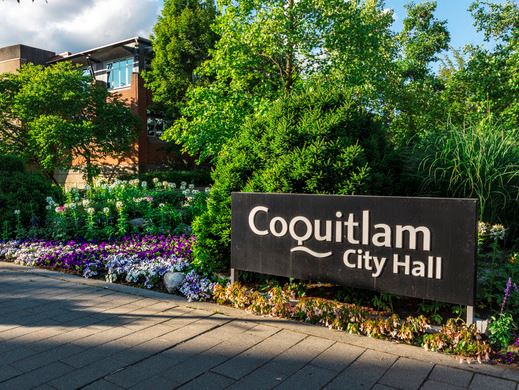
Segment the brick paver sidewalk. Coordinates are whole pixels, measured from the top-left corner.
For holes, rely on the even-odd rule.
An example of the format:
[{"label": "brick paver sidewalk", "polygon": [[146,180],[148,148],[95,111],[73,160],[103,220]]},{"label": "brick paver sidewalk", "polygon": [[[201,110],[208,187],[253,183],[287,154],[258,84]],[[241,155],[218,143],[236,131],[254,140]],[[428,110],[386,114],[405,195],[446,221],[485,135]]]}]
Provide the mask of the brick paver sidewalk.
[{"label": "brick paver sidewalk", "polygon": [[319,327],[281,320],[248,315],[244,312],[212,304],[190,304],[178,297],[40,270],[0,262],[0,389],[73,389],[77,388],[202,389],[234,388],[239,389],[352,389],[500,389],[519,390],[519,371],[498,366],[460,364],[452,357],[424,351],[420,348],[349,335]]}]

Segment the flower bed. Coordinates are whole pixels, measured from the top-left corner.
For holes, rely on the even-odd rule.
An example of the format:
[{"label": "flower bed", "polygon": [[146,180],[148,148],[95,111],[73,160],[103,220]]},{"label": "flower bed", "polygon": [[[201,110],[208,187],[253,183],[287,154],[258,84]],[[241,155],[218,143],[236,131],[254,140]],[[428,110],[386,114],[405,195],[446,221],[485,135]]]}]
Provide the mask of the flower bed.
[{"label": "flower bed", "polygon": [[109,282],[122,282],[146,288],[161,288],[164,275],[169,271],[185,272],[187,275],[179,290],[184,295],[190,300],[203,300],[210,297],[214,285],[209,279],[197,274],[191,265],[193,237],[164,235],[154,236],[150,235],[140,236],[135,235],[124,237],[118,240],[97,243],[76,241],[69,241],[65,242],[40,240],[12,241],[0,243],[0,259],[27,266],[34,266],[64,271],[81,275],[86,278],[103,277]]},{"label": "flower bed", "polygon": [[73,188],[65,191],[60,200],[47,197],[46,215],[31,215],[29,226],[21,217],[21,210],[13,210],[14,225],[4,220],[0,234],[3,241],[11,239],[46,238],[58,241],[77,239],[92,241],[97,240],[110,240],[123,237],[129,234],[181,234],[190,232],[193,218],[204,208],[209,189],[198,191],[193,184],[162,182],[155,178],[150,184],[136,179],[129,181],[117,180],[111,183],[100,183],[84,189]]},{"label": "flower bed", "polygon": [[334,329],[346,331],[352,334],[359,334],[375,338],[395,341],[420,346],[428,350],[452,353],[469,362],[474,359],[480,362],[489,360],[492,350],[489,344],[477,331],[474,325],[467,326],[460,320],[451,319],[437,332],[432,332],[428,319],[424,315],[412,316],[402,319],[396,314],[392,314],[353,304],[339,302],[334,300],[310,297],[298,297],[297,286],[286,284],[283,288],[278,286],[272,288],[265,292],[261,292],[245,286],[239,283],[233,283],[226,286],[216,285],[214,291],[214,299],[218,303],[246,310],[255,314],[273,316],[307,322],[324,326]]}]

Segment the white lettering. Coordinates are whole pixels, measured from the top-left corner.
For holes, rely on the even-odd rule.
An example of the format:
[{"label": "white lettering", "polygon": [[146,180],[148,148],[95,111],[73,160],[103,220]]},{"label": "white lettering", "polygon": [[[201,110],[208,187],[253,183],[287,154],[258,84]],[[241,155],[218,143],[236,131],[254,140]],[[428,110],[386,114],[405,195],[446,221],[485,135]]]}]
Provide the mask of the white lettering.
[{"label": "white lettering", "polygon": [[347,266],[349,268],[356,268],[356,267],[355,263],[351,263],[349,262],[349,258],[350,254],[355,254],[356,251],[351,249],[347,250],[346,250],[343,256],[343,261],[346,267]]},{"label": "white lettering", "polygon": [[404,226],[400,225],[396,225],[396,239],[395,248],[403,248],[403,236],[404,232],[409,232],[409,249],[416,249],[417,233],[420,232],[422,233],[423,251],[430,251],[431,235],[430,231],[427,227],[423,226],[415,227],[408,225]]},{"label": "white lettering", "polygon": [[442,258],[440,257],[436,257],[436,263],[437,261],[436,268],[436,279],[442,280]]},{"label": "white lettering", "polygon": [[[288,226],[286,220],[280,217],[276,217],[271,220],[271,221],[269,225],[270,230],[273,235],[277,237],[281,237],[285,236],[288,230]],[[279,222],[281,226],[281,230],[279,231],[276,230],[276,226],[277,222]]]},{"label": "white lettering", "polygon": [[362,244],[365,245],[369,245],[369,223],[370,219],[369,215],[369,210],[363,210],[362,215],[363,213],[362,222]]},{"label": "white lettering", "polygon": [[398,268],[400,267],[404,267],[404,273],[405,275],[409,275],[410,271],[410,256],[406,255],[405,254],[404,261],[399,261],[399,255],[394,253],[393,258],[393,273],[397,274],[399,273]]},{"label": "white lettering", "polygon": [[369,251],[366,251],[364,254],[363,258],[364,262],[364,268],[367,270],[373,270],[372,266],[370,261],[372,258]]},{"label": "white lettering", "polygon": [[412,272],[411,272],[413,276],[425,277],[425,265],[423,262],[419,261],[413,261],[413,265]]},{"label": "white lettering", "polygon": [[[295,239],[298,243],[298,245],[303,245],[304,240],[305,241],[312,236],[312,225],[310,221],[305,217],[301,216],[296,216],[290,221],[289,228],[290,233],[291,237]],[[295,227],[298,222],[301,222],[306,225],[306,232],[302,235],[297,235],[297,233],[295,229]]]},{"label": "white lettering", "polygon": [[348,217],[348,220],[343,224],[346,226],[347,230],[347,239],[349,243],[354,244],[359,244],[359,240],[355,239],[354,236],[354,228],[359,226],[359,223],[354,220],[354,214],[350,213]]},{"label": "white lettering", "polygon": [[323,237],[321,234],[321,221],[319,220],[315,220],[314,223],[315,239],[318,241],[331,241],[332,239],[332,221],[328,220],[325,221],[325,234]]},{"label": "white lettering", "polygon": [[373,235],[372,240],[373,245],[374,245],[378,247],[391,247],[391,229],[389,225],[385,224],[377,224],[373,226],[376,229],[383,229],[384,231]]},{"label": "white lettering", "polygon": [[381,274],[384,268],[387,258],[383,257],[379,259],[377,256],[373,256],[373,260],[375,268],[375,273],[372,273],[372,277],[374,278],[378,278]]},{"label": "white lettering", "polygon": [[268,212],[269,208],[262,206],[257,206],[253,208],[249,214],[248,220],[249,226],[252,231],[253,232],[258,235],[266,235],[268,234],[268,230],[259,230],[256,226],[254,222],[256,214],[260,211],[264,212]]},{"label": "white lettering", "polygon": [[433,278],[433,274],[434,258],[433,256],[428,256],[428,260],[427,275],[428,278]]}]

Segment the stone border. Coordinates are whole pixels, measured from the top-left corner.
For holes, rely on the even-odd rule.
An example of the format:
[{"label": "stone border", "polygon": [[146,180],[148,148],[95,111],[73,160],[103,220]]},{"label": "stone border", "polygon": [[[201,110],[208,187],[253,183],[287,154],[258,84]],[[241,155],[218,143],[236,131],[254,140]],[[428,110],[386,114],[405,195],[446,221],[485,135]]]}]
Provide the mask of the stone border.
[{"label": "stone border", "polygon": [[8,262],[0,261],[0,266],[14,269],[35,275],[93,287],[162,301],[173,302],[177,305],[225,315],[237,319],[249,321],[256,321],[260,318],[268,321],[269,325],[299,333],[328,339],[398,356],[451,367],[464,370],[519,382],[519,370],[501,365],[460,363],[458,359],[450,355],[427,351],[420,347],[383,340],[374,339],[369,337],[349,334],[345,332],[305,323],[275,317],[259,316],[242,310],[207,302],[187,302],[184,297],[176,295],[147,290],[141,288],[106,282],[101,280],[83,278],[79,276],[40,268],[23,266]]}]

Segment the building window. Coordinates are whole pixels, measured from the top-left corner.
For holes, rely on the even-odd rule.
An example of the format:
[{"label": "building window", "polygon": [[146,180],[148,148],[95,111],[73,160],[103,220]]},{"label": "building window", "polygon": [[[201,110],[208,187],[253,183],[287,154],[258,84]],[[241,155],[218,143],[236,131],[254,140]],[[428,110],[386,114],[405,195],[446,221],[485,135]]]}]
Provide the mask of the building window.
[{"label": "building window", "polygon": [[107,64],[108,80],[108,88],[111,89],[125,87],[131,85],[131,77],[133,70],[133,58],[128,58],[126,59],[120,60]]}]

